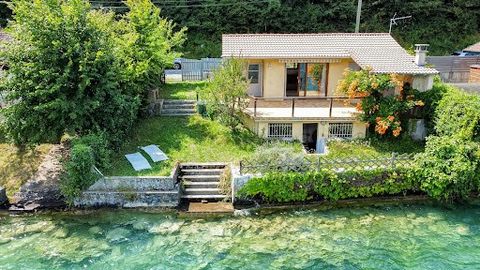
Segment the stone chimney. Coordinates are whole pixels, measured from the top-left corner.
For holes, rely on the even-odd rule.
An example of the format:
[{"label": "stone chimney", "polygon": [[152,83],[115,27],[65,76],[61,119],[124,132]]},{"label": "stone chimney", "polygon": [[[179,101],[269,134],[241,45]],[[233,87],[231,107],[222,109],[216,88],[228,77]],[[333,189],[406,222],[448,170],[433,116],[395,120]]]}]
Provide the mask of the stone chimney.
[{"label": "stone chimney", "polygon": [[419,66],[424,66],[426,63],[426,57],[428,50],[429,44],[415,44],[415,64]]}]

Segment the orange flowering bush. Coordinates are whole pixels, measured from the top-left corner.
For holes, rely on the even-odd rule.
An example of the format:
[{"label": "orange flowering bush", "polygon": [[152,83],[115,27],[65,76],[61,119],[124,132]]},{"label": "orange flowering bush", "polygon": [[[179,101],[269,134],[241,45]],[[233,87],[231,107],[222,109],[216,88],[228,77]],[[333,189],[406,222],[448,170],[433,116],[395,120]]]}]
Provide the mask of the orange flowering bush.
[{"label": "orange flowering bush", "polygon": [[404,83],[406,79],[404,76],[396,74],[378,74],[372,73],[370,68],[358,71],[345,70],[344,79],[338,84],[337,91],[341,94],[345,94],[350,98],[350,102],[356,99],[361,99],[356,105],[356,109],[360,120],[366,122],[368,127],[372,128],[376,133],[382,136],[387,135],[398,137],[402,131],[402,119],[409,110],[416,106],[424,106],[423,101],[417,99],[408,89],[404,89]]}]

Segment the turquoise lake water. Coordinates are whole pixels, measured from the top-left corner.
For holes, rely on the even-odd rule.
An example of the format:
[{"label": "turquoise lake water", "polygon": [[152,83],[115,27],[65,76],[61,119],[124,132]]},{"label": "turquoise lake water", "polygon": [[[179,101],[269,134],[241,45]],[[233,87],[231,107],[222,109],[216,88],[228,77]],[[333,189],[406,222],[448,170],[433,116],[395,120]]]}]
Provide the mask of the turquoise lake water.
[{"label": "turquoise lake water", "polygon": [[316,210],[290,210],[271,214],[236,217],[208,218],[180,217],[173,213],[157,213],[119,210],[10,216],[5,214],[0,215],[0,269],[436,269],[480,269],[480,206],[458,206],[450,208],[422,205],[403,205]]}]

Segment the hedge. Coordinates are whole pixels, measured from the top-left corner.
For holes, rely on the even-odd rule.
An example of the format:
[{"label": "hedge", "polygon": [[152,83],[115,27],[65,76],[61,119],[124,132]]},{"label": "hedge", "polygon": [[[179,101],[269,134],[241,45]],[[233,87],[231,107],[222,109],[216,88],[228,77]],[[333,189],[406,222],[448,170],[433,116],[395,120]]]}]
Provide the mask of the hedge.
[{"label": "hedge", "polygon": [[261,177],[254,178],[247,182],[239,191],[238,195],[244,198],[259,199],[263,201],[271,203],[280,202],[301,202],[320,198],[331,201],[341,199],[387,195],[403,194],[407,192],[415,192],[419,190],[419,182],[414,169],[376,169],[374,170],[355,170],[336,173],[332,171],[324,170],[318,172],[298,173],[293,172],[283,173],[268,173]]}]

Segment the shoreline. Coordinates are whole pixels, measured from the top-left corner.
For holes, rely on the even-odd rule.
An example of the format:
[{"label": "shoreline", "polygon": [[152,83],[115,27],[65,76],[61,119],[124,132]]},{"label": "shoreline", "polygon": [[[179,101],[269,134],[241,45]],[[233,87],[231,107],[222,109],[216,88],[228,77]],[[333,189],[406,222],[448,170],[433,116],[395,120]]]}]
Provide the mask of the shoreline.
[{"label": "shoreline", "polygon": [[[125,208],[109,207],[87,208],[73,208],[41,209],[33,211],[13,211],[6,209],[0,209],[0,216],[23,215],[50,214],[57,214],[61,213],[74,214],[85,214],[106,211],[112,212],[122,210],[133,212],[167,214],[174,214],[183,217],[201,217],[210,216],[214,217],[223,216],[247,216],[252,214],[259,215],[267,215],[278,212],[296,210],[326,210],[346,208],[351,207],[351,208],[375,206],[382,206],[406,204],[426,204],[442,206],[443,205],[448,206],[448,205],[432,199],[425,195],[410,195],[406,196],[391,196],[347,199],[336,201],[316,201],[297,203],[273,204],[261,204],[256,206],[250,207],[246,204],[236,205],[234,213],[188,213],[182,205],[176,208]],[[464,204],[480,203],[480,198],[467,200]]]}]

